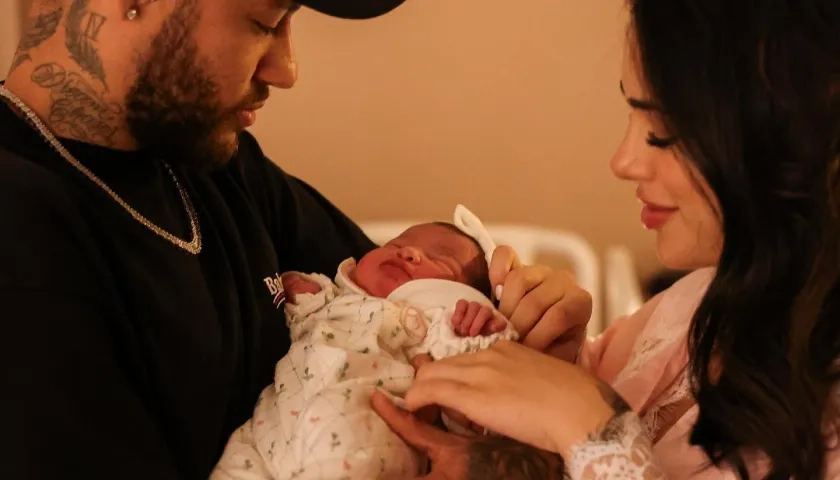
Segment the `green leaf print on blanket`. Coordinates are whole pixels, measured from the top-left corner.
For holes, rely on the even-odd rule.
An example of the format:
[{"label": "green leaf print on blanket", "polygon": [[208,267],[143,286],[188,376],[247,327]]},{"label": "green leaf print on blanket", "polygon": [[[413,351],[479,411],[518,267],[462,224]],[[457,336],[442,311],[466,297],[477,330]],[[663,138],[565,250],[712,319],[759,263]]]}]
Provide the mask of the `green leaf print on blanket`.
[{"label": "green leaf print on blanket", "polygon": [[396,326],[392,331],[390,335],[391,335],[391,338],[396,338],[402,330],[403,329],[399,326]]},{"label": "green leaf print on blanket", "polygon": [[343,366],[340,370],[338,376],[338,380],[340,381],[345,379],[347,372],[349,368],[349,363],[345,362]]},{"label": "green leaf print on blanket", "polygon": [[290,478],[291,479],[295,479],[300,477],[305,471],[304,467],[300,469],[292,472]]}]

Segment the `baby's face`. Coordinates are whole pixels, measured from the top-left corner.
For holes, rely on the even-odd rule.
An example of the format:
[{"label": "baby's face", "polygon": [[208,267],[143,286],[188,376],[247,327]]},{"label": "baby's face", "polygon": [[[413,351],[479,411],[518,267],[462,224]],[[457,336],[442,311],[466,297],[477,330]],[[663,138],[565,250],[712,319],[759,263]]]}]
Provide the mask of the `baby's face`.
[{"label": "baby's face", "polygon": [[425,224],[412,227],[383,246],[370,252],[360,260],[353,274],[353,281],[371,295],[382,298],[386,297],[398,287],[411,280],[432,278],[452,280],[468,284],[470,267],[477,261],[484,261],[478,248],[471,239],[440,225]]}]

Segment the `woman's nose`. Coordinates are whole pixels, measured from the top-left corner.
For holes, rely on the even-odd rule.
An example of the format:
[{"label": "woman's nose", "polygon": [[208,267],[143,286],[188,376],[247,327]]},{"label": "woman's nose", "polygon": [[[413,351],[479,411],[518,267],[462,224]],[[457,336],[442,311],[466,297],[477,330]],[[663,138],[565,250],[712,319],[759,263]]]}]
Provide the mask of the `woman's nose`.
[{"label": "woman's nose", "polygon": [[651,180],[653,176],[653,170],[650,157],[652,147],[647,144],[645,133],[636,131],[632,125],[629,126],[621,143],[614,154],[610,162],[610,167],[614,175],[620,179],[638,182]]},{"label": "woman's nose", "polygon": [[281,30],[277,35],[271,48],[262,59],[259,64],[256,74],[257,79],[264,83],[278,88],[282,88],[286,89],[291,88],[295,85],[298,77],[298,69],[291,36],[291,24],[290,20],[286,20],[281,26]]},{"label": "woman's nose", "polygon": [[419,263],[422,259],[422,254],[419,249],[414,247],[408,246],[400,248],[397,253],[399,258],[409,263],[415,264]]}]

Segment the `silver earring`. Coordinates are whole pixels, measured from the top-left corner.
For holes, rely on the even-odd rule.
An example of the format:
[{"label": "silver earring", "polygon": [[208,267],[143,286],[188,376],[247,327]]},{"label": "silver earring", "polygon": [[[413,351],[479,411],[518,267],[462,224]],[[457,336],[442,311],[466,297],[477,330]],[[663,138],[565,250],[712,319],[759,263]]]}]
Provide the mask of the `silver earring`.
[{"label": "silver earring", "polygon": [[129,20],[134,20],[138,17],[139,13],[137,8],[136,7],[132,7],[126,11],[126,18]]}]

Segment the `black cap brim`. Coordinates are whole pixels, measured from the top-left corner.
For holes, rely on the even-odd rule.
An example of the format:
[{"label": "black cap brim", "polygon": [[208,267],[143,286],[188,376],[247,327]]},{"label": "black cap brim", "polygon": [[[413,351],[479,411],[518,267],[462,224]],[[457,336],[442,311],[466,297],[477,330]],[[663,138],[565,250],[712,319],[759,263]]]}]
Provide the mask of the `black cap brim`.
[{"label": "black cap brim", "polygon": [[367,19],[377,17],[386,14],[402,4],[405,0],[299,0],[295,2],[301,5],[331,16],[348,19]]}]

